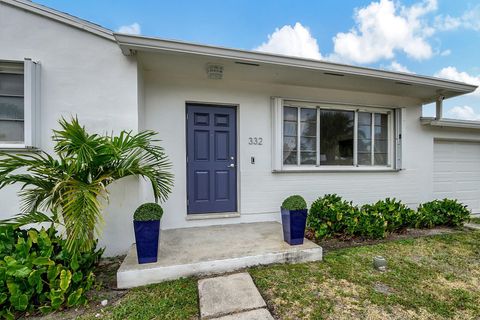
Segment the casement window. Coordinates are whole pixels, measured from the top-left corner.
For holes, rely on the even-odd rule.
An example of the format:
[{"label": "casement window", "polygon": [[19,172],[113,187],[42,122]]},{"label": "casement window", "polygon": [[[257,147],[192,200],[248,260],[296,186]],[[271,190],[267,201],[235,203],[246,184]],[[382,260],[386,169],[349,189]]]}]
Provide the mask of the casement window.
[{"label": "casement window", "polygon": [[400,169],[400,153],[401,123],[398,119],[401,113],[394,109],[321,103],[306,103],[291,101],[275,98],[273,106],[274,132],[274,153],[273,167],[274,171],[303,170],[371,170]]},{"label": "casement window", "polygon": [[38,64],[28,59],[22,62],[0,61],[0,149],[16,149],[35,148],[39,147],[39,125],[38,121],[39,117],[39,105],[40,97],[39,76],[40,68]]}]

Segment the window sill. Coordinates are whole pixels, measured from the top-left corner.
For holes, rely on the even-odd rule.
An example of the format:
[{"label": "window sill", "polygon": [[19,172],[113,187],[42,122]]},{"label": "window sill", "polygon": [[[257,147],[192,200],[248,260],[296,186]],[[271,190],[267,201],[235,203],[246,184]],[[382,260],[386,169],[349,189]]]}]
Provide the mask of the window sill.
[{"label": "window sill", "polygon": [[354,167],[348,168],[322,168],[314,167],[312,168],[285,168],[278,170],[272,170],[272,173],[350,173],[357,172],[362,173],[385,172],[398,172],[403,169],[397,169],[385,167],[380,167],[366,168],[360,167],[352,168]]},{"label": "window sill", "polygon": [[22,144],[1,144],[0,142],[0,151],[5,152],[37,152],[41,150],[37,148],[28,147]]}]

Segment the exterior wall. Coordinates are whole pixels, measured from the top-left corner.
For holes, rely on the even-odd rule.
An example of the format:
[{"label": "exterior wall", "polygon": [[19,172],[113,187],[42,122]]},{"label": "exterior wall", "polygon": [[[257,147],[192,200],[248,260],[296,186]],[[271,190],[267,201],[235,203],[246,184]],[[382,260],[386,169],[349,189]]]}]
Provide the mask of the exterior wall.
[{"label": "exterior wall", "polygon": [[[172,194],[165,205],[165,212],[162,222],[162,228],[190,227],[203,225],[233,223],[279,219],[279,206],[286,196],[297,193],[303,195],[310,203],[319,196],[328,193],[337,193],[359,204],[375,201],[387,197],[396,197],[415,208],[419,203],[430,199],[432,191],[432,166],[433,144],[432,136],[420,125],[421,103],[415,100],[398,97],[363,93],[268,84],[227,81],[223,80],[219,81],[181,77],[164,76],[158,71],[145,71],[145,127],[159,132],[162,143],[173,163],[173,169],[175,176],[175,186]],[[399,172],[334,172],[296,173],[272,173],[271,158],[272,143],[271,96],[281,96],[293,98],[364,104],[407,107],[403,121],[403,170]],[[186,176],[185,107],[186,101],[229,104],[238,105],[238,157],[239,207],[240,217],[236,218],[186,221]],[[248,137],[263,137],[264,144],[260,146],[248,145]],[[256,158],[256,163],[252,165],[249,160],[252,155]]]},{"label": "exterior wall", "polygon": [[[58,119],[63,116],[78,115],[79,120],[92,132],[104,133],[117,132],[123,129],[138,130],[137,101],[137,69],[135,60],[124,56],[115,42],[43,17],[0,3],[0,60],[17,60],[22,61],[27,57],[41,63],[41,149],[51,153],[53,145],[51,141],[52,129],[58,128]],[[128,181],[120,181],[111,186],[111,198],[106,210],[104,230],[100,245],[108,244],[106,254],[111,255],[122,253],[133,243],[132,217],[133,211],[138,204],[138,181],[132,178]],[[0,220],[18,213],[17,188],[11,187],[0,191]]]},{"label": "exterior wall", "polygon": [[[225,80],[217,81],[164,73],[160,70],[138,71],[135,58],[123,56],[115,42],[0,3],[0,42],[2,46],[0,60],[22,60],[27,57],[41,63],[41,149],[51,153],[53,145],[50,138],[60,116],[77,115],[89,131],[100,133],[128,130],[151,129],[159,132],[162,143],[171,159],[175,176],[175,186],[169,200],[164,204],[165,214],[161,224],[163,229],[219,224],[279,220],[279,205],[284,198],[295,193],[303,195],[309,202],[326,193],[337,193],[359,204],[370,202],[387,197],[399,198],[413,207],[432,198],[433,180],[433,138],[479,140],[478,134],[469,130],[442,129],[425,127],[420,124],[421,103],[413,99],[366,93]],[[355,172],[271,173],[272,127],[270,100],[272,96],[361,104],[406,107],[403,122],[402,172]],[[238,105],[238,210],[241,217],[231,218],[188,221],[186,217],[186,176],[185,105],[187,101]],[[106,255],[123,254],[134,241],[132,222],[133,211],[140,203],[152,200],[150,185],[135,178],[115,182],[110,188],[111,194],[110,203],[105,204],[105,225],[100,244],[107,247]],[[0,220],[18,212],[17,188],[10,187],[0,191]],[[248,137],[263,137],[263,146],[248,145]],[[249,163],[252,156],[256,158],[255,164]]]}]

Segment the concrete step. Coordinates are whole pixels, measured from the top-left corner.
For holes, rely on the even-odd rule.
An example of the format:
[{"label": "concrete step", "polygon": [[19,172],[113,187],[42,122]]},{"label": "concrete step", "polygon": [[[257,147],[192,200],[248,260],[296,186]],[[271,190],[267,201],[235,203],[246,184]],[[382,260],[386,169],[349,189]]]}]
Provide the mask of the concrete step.
[{"label": "concrete step", "polygon": [[279,263],[290,263],[322,260],[322,248],[314,243],[306,239],[303,245],[291,246],[284,242],[281,223],[276,222],[262,222],[258,223],[238,224],[165,230],[161,231],[158,259],[157,263],[138,264],[135,245],[132,246],[117,273],[117,287],[122,288],[127,288],[176,279],[182,277],[225,273],[252,266]]}]

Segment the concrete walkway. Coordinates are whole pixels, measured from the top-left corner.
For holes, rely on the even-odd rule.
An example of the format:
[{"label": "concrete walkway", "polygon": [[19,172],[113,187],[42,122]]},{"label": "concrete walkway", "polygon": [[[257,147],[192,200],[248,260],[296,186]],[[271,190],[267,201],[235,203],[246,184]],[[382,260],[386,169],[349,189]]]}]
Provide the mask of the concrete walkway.
[{"label": "concrete walkway", "polygon": [[238,273],[234,274],[199,280],[198,286],[200,305],[200,313],[201,319],[232,320],[272,320],[274,319],[266,308],[266,304],[255,285],[251,277],[248,273]]},{"label": "concrete walkway", "polygon": [[464,227],[474,230],[480,230],[480,224],[472,223],[467,223],[463,225],[465,226]]}]

